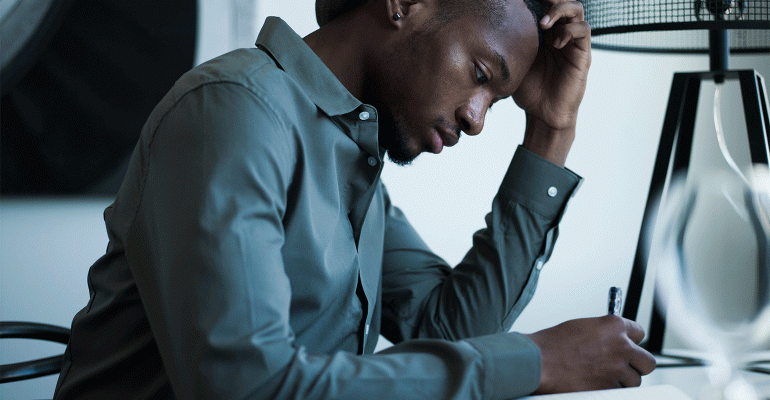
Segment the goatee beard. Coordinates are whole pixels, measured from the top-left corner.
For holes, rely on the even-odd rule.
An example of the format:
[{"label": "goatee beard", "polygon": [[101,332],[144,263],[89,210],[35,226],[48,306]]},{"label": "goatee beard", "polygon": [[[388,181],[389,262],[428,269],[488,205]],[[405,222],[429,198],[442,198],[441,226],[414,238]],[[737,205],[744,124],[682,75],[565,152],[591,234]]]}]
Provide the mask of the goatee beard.
[{"label": "goatee beard", "polygon": [[404,138],[405,134],[402,128],[397,122],[392,120],[393,121],[390,125],[389,135],[386,147],[388,157],[391,161],[400,166],[405,166],[410,165],[417,156],[409,148]]}]

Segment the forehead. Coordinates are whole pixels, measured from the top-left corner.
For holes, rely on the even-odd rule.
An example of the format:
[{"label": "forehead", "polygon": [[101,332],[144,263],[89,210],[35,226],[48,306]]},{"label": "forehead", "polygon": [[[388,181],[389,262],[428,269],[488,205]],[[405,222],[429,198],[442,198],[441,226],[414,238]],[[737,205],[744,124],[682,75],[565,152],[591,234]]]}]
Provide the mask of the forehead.
[{"label": "forehead", "polygon": [[457,19],[453,29],[459,30],[460,34],[456,36],[457,40],[465,42],[473,52],[478,53],[496,64],[494,67],[504,68],[500,63],[504,62],[504,67],[509,71],[511,76],[528,71],[537,53],[539,44],[537,23],[532,13],[523,0],[503,0],[497,15],[478,15],[468,14]]}]

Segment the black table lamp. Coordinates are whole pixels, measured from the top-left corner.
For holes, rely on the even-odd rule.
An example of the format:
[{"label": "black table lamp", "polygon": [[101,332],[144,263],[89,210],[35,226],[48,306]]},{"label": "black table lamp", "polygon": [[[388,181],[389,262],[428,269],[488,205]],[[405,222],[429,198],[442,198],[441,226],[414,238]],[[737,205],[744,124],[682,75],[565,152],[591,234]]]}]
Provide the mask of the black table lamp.
[{"label": "black table lamp", "polygon": [[[728,70],[729,54],[734,53],[757,53],[770,55],[770,0],[584,0],[585,15],[592,28],[592,46],[599,49],[638,52],[690,54],[697,53],[709,54],[711,70],[703,72],[682,72],[674,75],[640,235],[627,293],[623,317],[636,320],[647,272],[648,247],[644,245],[644,233],[652,230],[654,221],[651,217],[659,202],[658,196],[669,175],[685,173],[689,165],[701,81],[712,80],[719,84],[727,80],[739,80],[752,163],[768,164],[768,136],[770,129],[768,114],[768,101],[763,77],[754,70]],[[665,312],[659,305],[660,299],[655,295],[646,346],[653,353],[661,353],[665,328]]]}]

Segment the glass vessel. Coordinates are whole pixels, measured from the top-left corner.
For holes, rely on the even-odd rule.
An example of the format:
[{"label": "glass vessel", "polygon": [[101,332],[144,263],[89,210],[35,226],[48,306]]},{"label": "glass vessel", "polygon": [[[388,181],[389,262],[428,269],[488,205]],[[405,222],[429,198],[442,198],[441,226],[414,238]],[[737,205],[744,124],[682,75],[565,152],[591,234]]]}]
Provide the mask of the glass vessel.
[{"label": "glass vessel", "polygon": [[742,371],[756,351],[767,350],[770,339],[770,246],[770,175],[766,166],[753,166],[746,176],[735,171],[709,172],[699,175],[673,179],[666,194],[663,208],[658,215],[655,232],[651,233],[650,261],[656,268],[657,295],[662,296],[660,304],[665,305],[667,326],[689,345],[706,355],[711,386],[701,394],[704,399],[754,400],[758,398],[755,388],[746,380]]}]

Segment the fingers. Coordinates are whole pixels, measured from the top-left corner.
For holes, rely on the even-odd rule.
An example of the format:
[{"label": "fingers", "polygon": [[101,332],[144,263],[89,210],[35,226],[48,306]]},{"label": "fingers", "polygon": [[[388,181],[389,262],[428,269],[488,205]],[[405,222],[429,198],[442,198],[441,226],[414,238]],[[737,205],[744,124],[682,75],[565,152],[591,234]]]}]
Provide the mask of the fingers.
[{"label": "fingers", "polygon": [[621,377],[618,382],[620,387],[637,387],[641,385],[642,381],[642,375],[637,371],[629,366],[625,369],[624,373]]},{"label": "fingers", "polygon": [[540,21],[541,28],[545,29],[549,29],[554,26],[557,22],[562,21],[562,23],[570,23],[584,21],[584,10],[581,2],[575,1],[568,1],[551,5],[547,13]]},{"label": "fingers", "polygon": [[567,44],[572,41],[578,44],[582,50],[586,50],[590,49],[590,25],[584,19],[584,11],[582,3],[575,1],[559,2],[552,5],[545,16],[541,19],[540,24],[541,28],[545,30],[553,30],[554,39],[553,46],[558,49],[562,48]]},{"label": "fingers", "polygon": [[552,29],[554,36],[553,46],[560,49],[567,45],[571,41],[579,45],[583,50],[587,50],[586,45],[590,48],[590,25],[584,21],[574,22],[567,25],[558,25]]},{"label": "fingers", "polygon": [[650,353],[643,349],[639,348],[632,356],[630,361],[619,374],[620,376],[618,381],[621,387],[636,387],[641,385],[643,376],[647,375],[655,369],[656,363],[655,359]]},{"label": "fingers", "polygon": [[639,386],[641,383],[641,377],[650,373],[656,368],[656,360],[652,354],[638,345],[643,339],[645,335],[644,329],[639,324],[634,321],[626,319],[622,319],[625,326],[626,336],[635,344],[629,344],[631,353],[626,356],[628,361],[627,367],[619,382],[625,387]]},{"label": "fingers", "polygon": [[630,367],[631,367],[641,375],[647,375],[653,371],[656,366],[656,362],[655,358],[651,353],[646,350],[641,348],[637,348],[637,350],[631,357],[629,363]]},{"label": "fingers", "polygon": [[645,336],[645,332],[643,328],[636,322],[632,320],[623,319],[628,337],[635,343],[638,344],[643,340]]},{"label": "fingers", "polygon": [[645,332],[641,325],[634,321],[620,317],[608,316],[614,318],[619,318],[622,320],[625,327],[626,336],[634,343],[633,345],[629,344],[631,347],[631,353],[629,357],[629,364],[642,375],[647,375],[655,369],[656,361],[653,355],[646,350],[637,345],[645,338]]},{"label": "fingers", "polygon": [[619,383],[625,387],[632,387],[641,385],[641,377],[650,373],[656,368],[656,360],[652,354],[637,345],[641,342],[645,335],[644,329],[640,325],[634,321],[614,316],[608,316],[608,318],[621,319],[624,326],[625,333],[629,340],[633,342],[628,344],[622,352],[626,354],[623,357],[627,362],[619,373]]}]

